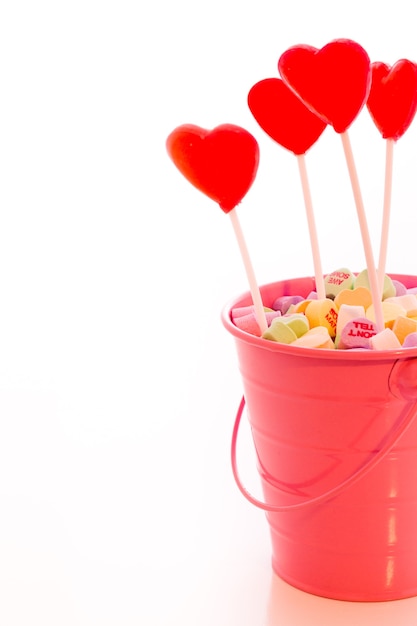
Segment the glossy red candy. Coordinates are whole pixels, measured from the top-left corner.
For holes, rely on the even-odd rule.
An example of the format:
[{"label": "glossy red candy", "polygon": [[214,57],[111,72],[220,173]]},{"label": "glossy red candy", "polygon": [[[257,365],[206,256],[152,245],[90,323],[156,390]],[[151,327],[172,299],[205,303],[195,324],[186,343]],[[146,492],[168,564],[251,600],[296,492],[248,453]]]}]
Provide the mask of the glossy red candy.
[{"label": "glossy red candy", "polygon": [[297,155],[303,155],[315,143],[326,127],[326,123],[306,107],[302,102],[280,78],[268,78],[256,83],[248,93],[248,105],[254,117],[263,130],[274,140],[282,146]]},{"label": "glossy red candy", "polygon": [[365,104],[369,93],[371,78],[370,61],[367,53],[360,45],[350,39],[337,39],[320,49],[305,45],[294,46],[282,54],[278,63],[278,68],[281,76],[287,84],[303,101],[307,106],[339,133],[345,132],[357,116]]},{"label": "glossy red candy", "polygon": [[415,115],[417,107],[417,64],[402,58],[391,67],[381,62],[376,62],[371,64],[372,78],[371,88],[367,102],[367,107],[372,118],[383,138],[396,140],[402,136],[410,125]]},{"label": "glossy red candy", "polygon": [[191,124],[186,124],[176,128],[167,138],[166,145],[168,153],[175,165],[188,181],[210,198],[218,203],[225,213],[230,212],[244,197],[255,179],[259,162],[259,149],[257,141],[250,133],[241,127],[230,124],[225,124],[218,126],[211,131]]}]

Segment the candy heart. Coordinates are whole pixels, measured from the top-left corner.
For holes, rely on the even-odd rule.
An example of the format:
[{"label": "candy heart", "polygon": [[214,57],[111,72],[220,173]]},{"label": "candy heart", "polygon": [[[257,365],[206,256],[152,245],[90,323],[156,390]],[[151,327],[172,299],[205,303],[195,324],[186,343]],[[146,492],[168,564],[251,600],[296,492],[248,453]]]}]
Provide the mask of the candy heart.
[{"label": "candy heart", "polygon": [[344,304],[355,306],[363,306],[365,310],[372,304],[372,299],[371,292],[365,286],[360,286],[353,289],[347,289],[343,290],[337,294],[334,300],[335,305],[339,308]]},{"label": "candy heart", "polygon": [[[382,292],[382,298],[383,300],[389,297],[392,297],[396,295],[396,289],[393,283],[391,278],[386,274],[384,277]],[[356,276],[354,284],[355,288],[364,287],[370,290],[370,283],[368,275],[368,269],[363,270]]]},{"label": "candy heart", "polygon": [[407,336],[404,340],[403,345],[402,343],[403,348],[410,348],[417,347],[417,332],[413,332],[408,335]]},{"label": "candy heart", "polygon": [[279,321],[285,324],[293,330],[297,337],[299,337],[309,330],[309,323],[307,317],[303,314],[290,314],[280,317],[279,316]]},{"label": "candy heart", "polygon": [[[231,312],[232,321],[234,322],[238,317],[242,317],[250,314],[254,314],[255,313],[255,309],[254,305],[246,305],[248,306],[234,307]],[[265,312],[271,312],[275,310],[267,307],[263,307]]]},{"label": "candy heart", "polygon": [[309,303],[305,310],[305,314],[308,319],[310,327],[318,327],[318,326],[327,328],[330,336],[334,338],[336,334],[337,318],[337,307],[335,307],[333,300],[326,298],[325,299],[313,300]]},{"label": "candy heart", "polygon": [[166,142],[167,152],[176,166],[189,182],[206,195],[219,204],[221,209],[226,213],[230,212],[244,197],[254,181],[257,172],[259,161],[259,148],[256,140],[250,133],[241,127],[229,124],[220,125],[210,131],[191,124],[187,124],[176,128],[168,137]]},{"label": "candy heart", "polygon": [[357,305],[342,304],[338,309],[338,314],[336,330],[336,338],[340,337],[343,330],[347,323],[354,319],[358,318],[365,317],[365,310],[363,306]]},{"label": "candy heart", "polygon": [[400,342],[394,333],[390,328],[385,328],[384,330],[369,338],[371,349],[376,350],[383,350],[398,349],[402,347]]},{"label": "candy heart", "polygon": [[302,296],[298,295],[291,296],[281,296],[274,300],[272,304],[272,309],[275,310],[280,311],[282,315],[288,312],[291,306],[296,305],[304,300]]},{"label": "candy heart", "polygon": [[369,92],[371,80],[370,60],[365,50],[357,43],[348,39],[339,39],[331,42],[321,49],[306,45],[294,46],[282,54],[278,63],[278,68],[281,76],[287,84],[303,101],[307,106],[326,122],[332,125],[336,132],[341,133],[347,130],[366,102]]},{"label": "candy heart", "polygon": [[326,349],[335,349],[335,345],[330,336],[327,327],[319,326],[312,328],[300,337],[291,343],[294,346],[309,348]]},{"label": "candy heart", "polygon": [[[253,306],[253,311],[247,314],[243,315],[239,315],[233,318],[233,322],[238,328],[250,334],[257,336],[261,336],[262,334],[260,327],[258,323],[256,315]],[[265,318],[268,326],[272,323],[273,319],[281,316],[281,313],[277,311],[271,312],[265,312]]]},{"label": "candy heart", "polygon": [[400,281],[393,279],[392,278],[392,282],[394,286],[395,290],[395,295],[398,296],[406,295],[407,293],[407,289],[404,284]]},{"label": "candy heart", "polygon": [[337,348],[344,349],[365,348],[370,349],[370,339],[377,334],[376,327],[374,323],[364,316],[363,316],[349,320],[342,330],[340,340]]},{"label": "candy heart", "polygon": [[355,276],[349,269],[345,268],[341,268],[336,270],[325,276],[324,280],[326,297],[334,299],[336,295],[340,292],[345,289],[352,289],[354,284]]},{"label": "candy heart", "polygon": [[398,304],[404,308],[408,317],[417,317],[417,297],[413,294],[406,294],[402,296],[398,296],[390,297],[385,300],[387,302],[392,302]]},{"label": "candy heart", "polygon": [[263,338],[271,341],[275,341],[281,343],[290,344],[297,339],[297,335],[291,327],[286,324],[280,322],[279,318],[275,318],[271,323],[270,327],[262,334]]},{"label": "candy heart", "polygon": [[397,337],[401,344],[403,344],[406,337],[410,334],[417,332],[417,321],[404,316],[399,316],[394,322],[392,328],[393,331]]},{"label": "candy heart", "polygon": [[254,117],[263,130],[274,140],[282,146],[297,155],[303,155],[315,143],[326,127],[326,123],[306,107],[281,79],[275,78],[269,78],[256,83],[248,93],[248,105]]},{"label": "candy heart", "polygon": [[312,300],[313,299],[305,299],[290,306],[287,312],[292,314],[295,313],[300,313],[305,314],[305,310]]},{"label": "candy heart", "polygon": [[381,62],[371,63],[372,80],[371,87],[367,102],[367,108],[376,126],[384,138],[396,140],[401,137],[410,125],[416,112],[417,106],[417,65],[406,59],[401,59],[391,67]]},{"label": "candy heart", "polygon": [[[392,328],[395,321],[398,316],[402,316],[406,317],[406,312],[404,308],[400,305],[393,302],[384,301],[381,303],[383,319],[385,328]],[[373,321],[376,321],[375,309],[372,303],[365,311],[366,317]]]}]

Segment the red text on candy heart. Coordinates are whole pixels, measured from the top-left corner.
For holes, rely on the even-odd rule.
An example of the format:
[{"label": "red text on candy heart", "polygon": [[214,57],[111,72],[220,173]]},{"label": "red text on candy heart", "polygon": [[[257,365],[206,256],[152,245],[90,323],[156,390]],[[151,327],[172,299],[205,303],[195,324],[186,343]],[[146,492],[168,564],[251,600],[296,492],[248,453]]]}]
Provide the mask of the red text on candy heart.
[{"label": "red text on candy heart", "polygon": [[357,337],[369,338],[376,335],[375,327],[372,322],[367,323],[355,321],[353,321],[349,329],[348,336]]}]

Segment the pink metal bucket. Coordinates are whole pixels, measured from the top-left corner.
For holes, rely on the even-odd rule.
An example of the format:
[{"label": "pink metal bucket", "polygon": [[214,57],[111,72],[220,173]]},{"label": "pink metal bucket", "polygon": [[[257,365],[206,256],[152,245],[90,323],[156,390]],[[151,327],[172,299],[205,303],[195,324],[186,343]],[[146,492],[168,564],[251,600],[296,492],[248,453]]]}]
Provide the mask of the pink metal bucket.
[{"label": "pink metal bucket", "polygon": [[[282,578],[299,589],[328,598],[356,601],[388,601],[417,595],[417,418],[417,348],[383,351],[312,350],[263,340],[239,330],[231,321],[231,309],[252,303],[249,293],[236,299],[223,310],[222,321],[235,340],[244,393],[236,418],[232,440],[232,468],[238,487],[250,502],[266,511],[271,536],[273,569]],[[236,459],[236,443],[243,409],[245,402],[257,456],[264,500],[257,499],[247,491],[240,479]],[[306,295],[315,287],[313,278],[298,278],[265,285],[261,290],[264,306],[270,306],[274,299],[282,295]],[[408,286],[417,286],[417,276],[392,275]]]}]

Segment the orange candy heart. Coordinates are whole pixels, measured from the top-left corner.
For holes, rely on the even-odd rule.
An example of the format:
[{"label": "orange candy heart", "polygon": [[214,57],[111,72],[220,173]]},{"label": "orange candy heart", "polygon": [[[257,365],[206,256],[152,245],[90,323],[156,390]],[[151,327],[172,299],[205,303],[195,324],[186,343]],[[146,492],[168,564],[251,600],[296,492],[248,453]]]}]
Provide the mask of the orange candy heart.
[{"label": "orange candy heart", "polygon": [[363,306],[365,310],[372,304],[372,297],[370,292],[367,288],[363,287],[356,287],[358,288],[342,290],[334,299],[335,305],[339,308],[343,304],[354,306]]}]

